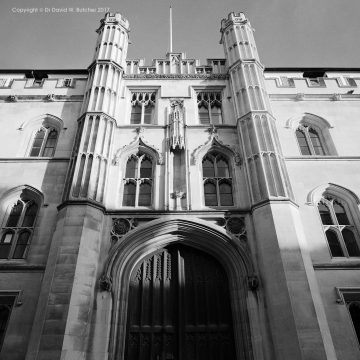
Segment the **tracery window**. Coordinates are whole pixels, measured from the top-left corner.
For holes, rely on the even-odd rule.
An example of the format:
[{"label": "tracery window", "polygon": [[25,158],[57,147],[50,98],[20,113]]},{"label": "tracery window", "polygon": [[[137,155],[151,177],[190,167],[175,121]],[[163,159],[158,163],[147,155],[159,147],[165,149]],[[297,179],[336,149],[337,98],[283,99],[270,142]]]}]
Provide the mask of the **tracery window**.
[{"label": "tracery window", "polygon": [[37,202],[29,197],[23,192],[17,200],[9,207],[5,221],[0,233],[0,259],[22,259],[26,257],[34,229],[35,220],[39,209]]},{"label": "tracery window", "polygon": [[300,149],[301,155],[325,155],[325,150],[322,139],[321,139],[319,131],[310,126],[305,124],[300,124],[296,131],[296,135],[297,139]]},{"label": "tracery window", "polygon": [[152,124],[153,122],[154,110],[155,106],[156,94],[155,92],[135,92],[132,94],[131,105],[132,105],[130,123],[133,124]]},{"label": "tracery window", "polygon": [[223,154],[212,151],[207,154],[203,159],[202,163],[203,177],[204,190],[205,206],[233,206],[233,200],[232,179],[228,162]]},{"label": "tracery window", "polygon": [[222,97],[221,92],[198,92],[197,95],[197,100],[199,120],[199,124],[222,124]]},{"label": "tracery window", "polygon": [[136,155],[132,155],[127,161],[124,181],[123,202],[123,206],[129,206],[133,207],[142,206],[151,206],[152,200],[152,191],[153,163],[150,156],[141,152]]},{"label": "tracery window", "polygon": [[344,204],[339,200],[332,196],[325,195],[319,202],[318,207],[331,254],[334,257],[360,257],[360,251],[358,242],[359,238],[357,231],[353,223],[350,212],[347,208],[346,204]]},{"label": "tracery window", "polygon": [[58,132],[55,128],[48,126],[42,126],[37,132],[34,139],[30,153],[30,157],[51,157],[54,155],[57,142],[58,138]]}]

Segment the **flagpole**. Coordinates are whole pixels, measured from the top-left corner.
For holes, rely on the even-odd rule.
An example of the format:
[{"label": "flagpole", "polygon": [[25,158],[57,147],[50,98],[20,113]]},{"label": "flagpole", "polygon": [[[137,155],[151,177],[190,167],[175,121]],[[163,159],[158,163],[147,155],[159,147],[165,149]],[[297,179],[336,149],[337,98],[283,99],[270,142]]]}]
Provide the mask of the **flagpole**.
[{"label": "flagpole", "polygon": [[172,11],[171,2],[170,5],[170,25],[169,23],[170,27],[170,54],[172,51],[172,46],[173,48],[172,44],[173,46],[172,41]]}]

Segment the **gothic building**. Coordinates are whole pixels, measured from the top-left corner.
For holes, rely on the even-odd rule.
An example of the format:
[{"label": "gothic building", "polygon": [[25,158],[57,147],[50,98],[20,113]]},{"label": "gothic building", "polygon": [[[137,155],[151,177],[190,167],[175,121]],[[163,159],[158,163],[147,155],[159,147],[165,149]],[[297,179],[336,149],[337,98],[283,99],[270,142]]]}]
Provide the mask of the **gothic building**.
[{"label": "gothic building", "polygon": [[87,70],[26,70],[0,71],[0,325],[1,360],[269,360],[349,360],[360,358],[360,144],[358,140],[360,109],[360,69],[265,69],[259,58],[250,23],[243,13],[231,13],[221,23],[221,40],[224,50],[224,59],[208,59],[205,66],[181,53],[171,52],[147,65],[140,59],[128,60],[129,22],[121,15],[108,13],[101,22],[93,59]]}]

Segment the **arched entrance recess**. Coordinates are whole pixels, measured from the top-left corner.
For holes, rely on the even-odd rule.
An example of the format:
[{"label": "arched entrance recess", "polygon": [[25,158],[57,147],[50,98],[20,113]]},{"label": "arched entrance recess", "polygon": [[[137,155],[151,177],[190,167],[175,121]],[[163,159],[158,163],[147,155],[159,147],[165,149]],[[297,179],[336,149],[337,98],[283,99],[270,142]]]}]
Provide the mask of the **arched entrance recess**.
[{"label": "arched entrance recess", "polygon": [[[261,338],[260,334],[252,334],[254,327],[250,325],[252,321],[259,322],[254,310],[254,298],[248,288],[248,278],[254,273],[246,246],[238,241],[230,238],[223,229],[196,218],[196,222],[183,219],[170,219],[168,220],[156,220],[134,230],[126,236],[111,250],[105,269],[104,276],[111,280],[112,286],[112,316],[110,324],[110,339],[108,351],[111,359],[121,360],[126,359],[125,355],[128,323],[129,293],[131,278],[144,262],[155,254],[161,253],[165,249],[178,248],[184,245],[188,249],[192,248],[201,253],[210,255],[223,269],[228,281],[229,297],[231,309],[235,354],[233,358],[228,360],[249,360],[254,359],[252,348],[252,338]],[[184,360],[179,358],[174,356],[174,360]]]}]

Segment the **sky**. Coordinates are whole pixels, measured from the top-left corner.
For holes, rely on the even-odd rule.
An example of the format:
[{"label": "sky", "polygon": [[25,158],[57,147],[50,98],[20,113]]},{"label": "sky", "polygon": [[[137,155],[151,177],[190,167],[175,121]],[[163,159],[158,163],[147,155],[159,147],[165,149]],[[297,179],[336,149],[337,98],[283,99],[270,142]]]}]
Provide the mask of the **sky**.
[{"label": "sky", "polygon": [[[201,64],[205,64],[207,58],[224,58],[223,47],[219,44],[220,36],[220,21],[232,11],[245,13],[255,31],[255,37],[261,61],[267,67],[360,67],[360,0],[188,0],[171,0],[173,12],[173,52],[185,52],[188,58],[200,59]],[[86,69],[91,62],[97,37],[95,32],[105,11],[119,12],[129,20],[131,29],[128,59],[145,58],[145,63],[150,65],[153,58],[163,58],[169,50],[169,10],[170,0],[0,0],[0,69]],[[95,9],[95,12],[78,12],[76,8]],[[68,12],[57,12],[63,8]]]}]

